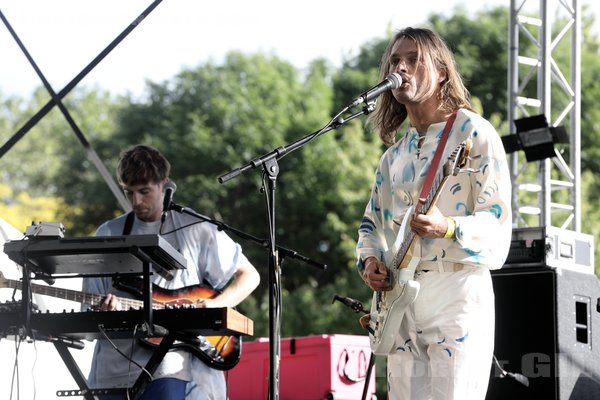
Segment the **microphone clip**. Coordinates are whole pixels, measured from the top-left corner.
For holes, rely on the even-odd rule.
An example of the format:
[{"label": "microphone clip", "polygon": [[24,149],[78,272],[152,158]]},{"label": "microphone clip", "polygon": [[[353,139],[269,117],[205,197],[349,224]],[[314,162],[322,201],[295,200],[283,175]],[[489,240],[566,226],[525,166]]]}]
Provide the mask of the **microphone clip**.
[{"label": "microphone clip", "polygon": [[359,301],[348,297],[339,296],[338,294],[335,294],[332,303],[336,301],[336,300],[340,302],[353,310],[357,313],[361,312],[364,313],[369,313],[364,308],[363,304]]},{"label": "microphone clip", "polygon": [[349,108],[352,108],[361,104],[365,103],[364,112],[367,113],[374,111],[375,107],[375,100],[383,93],[394,89],[398,89],[402,84],[402,78],[400,74],[396,73],[392,73],[386,77],[383,81],[369,90],[360,95],[360,96],[350,103]]}]

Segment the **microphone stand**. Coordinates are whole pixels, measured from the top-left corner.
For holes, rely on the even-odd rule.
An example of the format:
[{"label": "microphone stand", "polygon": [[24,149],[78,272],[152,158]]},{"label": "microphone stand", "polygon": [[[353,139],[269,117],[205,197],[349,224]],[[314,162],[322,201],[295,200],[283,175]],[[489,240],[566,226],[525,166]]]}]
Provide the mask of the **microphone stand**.
[{"label": "microphone stand", "polygon": [[[363,316],[368,314],[371,312],[364,308],[363,304],[357,300],[335,294],[332,303],[337,300],[357,313],[363,313]],[[371,352],[365,378],[361,400],[367,400],[368,392],[372,371],[375,365],[375,354]],[[373,333],[372,329],[366,328],[371,334]]]},{"label": "microphone stand", "polygon": [[281,292],[280,281],[281,273],[276,240],[276,216],[275,209],[276,199],[275,192],[277,179],[279,172],[278,160],[284,156],[296,150],[325,133],[340,126],[349,121],[374,110],[374,100],[365,103],[361,111],[353,114],[345,119],[340,116],[351,108],[352,104],[347,106],[332,118],[329,123],[319,130],[303,137],[286,146],[281,146],[266,154],[248,162],[244,165],[218,177],[218,182],[224,183],[250,169],[262,166],[265,175],[268,179],[268,189],[265,193],[269,222],[269,356],[269,400],[279,400],[280,334],[281,314]]},{"label": "microphone stand", "polygon": [[[210,223],[216,226],[220,231],[227,231],[235,234],[239,237],[256,243],[263,247],[268,247],[269,243],[267,240],[258,238],[247,233],[232,227],[220,221],[215,220],[196,212],[191,209],[181,206],[171,201],[169,208],[169,210],[190,215],[204,222]],[[326,265],[317,262],[293,250],[278,245],[277,250],[284,255],[301,261],[320,269],[326,269]]]}]

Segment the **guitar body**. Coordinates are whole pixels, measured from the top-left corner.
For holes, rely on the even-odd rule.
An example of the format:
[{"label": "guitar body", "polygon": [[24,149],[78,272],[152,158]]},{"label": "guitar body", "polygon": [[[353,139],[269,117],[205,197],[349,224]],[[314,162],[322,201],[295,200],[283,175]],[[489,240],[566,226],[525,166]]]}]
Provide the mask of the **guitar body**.
[{"label": "guitar body", "polygon": [[[395,241],[390,250],[384,254],[384,263],[388,269],[391,291],[374,292],[368,322],[368,328],[372,352],[377,355],[387,356],[393,352],[396,337],[407,309],[415,300],[419,292],[420,284],[414,280],[415,271],[421,259],[415,253],[416,237],[410,228],[410,219],[414,216],[415,207],[410,207],[405,214]],[[448,177],[459,173],[466,162],[470,149],[470,141],[467,140],[456,147],[438,175],[436,186],[431,188],[418,212],[429,214],[436,201]]]},{"label": "guitar body", "polygon": [[420,287],[418,282],[412,280],[402,284],[396,284],[393,290],[388,292],[375,292],[373,296],[370,323],[374,333],[370,334],[370,344],[373,354],[386,356],[390,354],[394,351],[395,340],[398,333],[407,308],[417,297]]},{"label": "guitar body", "polygon": [[[420,259],[412,256],[410,250],[397,269],[389,268],[391,291],[374,292],[370,312],[370,344],[372,352],[377,355],[387,356],[393,352],[396,337],[408,306],[413,303],[419,292],[420,284],[414,280],[414,271]],[[405,216],[402,223],[398,238],[404,237],[404,231],[409,224],[409,219],[413,216],[412,209],[410,209]],[[393,265],[393,258],[396,253],[395,248],[398,244],[397,242],[393,249],[384,255],[384,261],[386,265]]]},{"label": "guitar body", "polygon": [[[241,337],[237,336],[202,336],[198,337],[190,337],[189,340],[176,340],[172,346],[172,350],[184,350],[189,351],[199,358],[208,365],[213,368],[224,371],[232,368],[239,362],[241,354]],[[152,295],[153,303],[157,303],[165,308],[188,307],[193,307],[198,301],[214,297],[218,292],[208,287],[202,285],[198,285],[172,291],[154,286]],[[152,338],[143,338],[139,341],[145,345],[153,347],[158,346],[163,339],[159,337]]]}]

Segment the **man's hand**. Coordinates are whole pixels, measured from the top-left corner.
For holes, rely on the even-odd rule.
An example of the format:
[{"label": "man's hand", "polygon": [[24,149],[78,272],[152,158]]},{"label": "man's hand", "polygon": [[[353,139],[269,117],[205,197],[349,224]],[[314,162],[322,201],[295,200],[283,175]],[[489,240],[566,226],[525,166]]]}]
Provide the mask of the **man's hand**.
[{"label": "man's hand", "polygon": [[421,237],[434,239],[437,238],[443,238],[448,228],[448,220],[436,206],[432,206],[430,214],[425,214],[415,213],[410,222],[410,227],[415,233]]},{"label": "man's hand", "polygon": [[121,305],[119,300],[118,297],[112,294],[108,294],[103,300],[102,303],[98,304],[99,305],[92,306],[92,309],[99,311],[112,311],[119,310],[121,309]]},{"label": "man's hand", "polygon": [[365,282],[372,290],[377,291],[388,291],[391,289],[389,279],[389,274],[385,264],[374,257],[368,257],[364,262],[365,267],[363,272],[362,277]]},{"label": "man's hand", "polygon": [[198,299],[193,305],[197,308],[211,308],[226,307],[229,305],[223,303],[219,301],[218,297],[214,298]]}]

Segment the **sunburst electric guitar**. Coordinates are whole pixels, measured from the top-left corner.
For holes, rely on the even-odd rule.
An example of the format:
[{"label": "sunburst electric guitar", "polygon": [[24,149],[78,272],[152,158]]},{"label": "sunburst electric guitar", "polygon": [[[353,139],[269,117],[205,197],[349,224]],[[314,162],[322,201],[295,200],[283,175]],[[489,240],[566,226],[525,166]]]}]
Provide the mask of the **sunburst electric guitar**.
[{"label": "sunburst electric guitar", "polygon": [[[192,338],[190,342],[182,341],[175,341],[171,348],[182,349],[189,351],[211,367],[220,370],[228,370],[234,367],[239,361],[241,353],[241,338],[235,335],[230,336],[201,336]],[[153,290],[152,301],[154,309],[162,309],[175,308],[179,306],[193,307],[198,301],[214,297],[218,292],[204,285],[196,285],[173,291],[154,286]],[[61,288],[41,285],[31,284],[31,292],[77,302],[88,305],[98,305],[106,296]],[[143,308],[143,301],[129,298],[119,298],[122,309]],[[0,271],[0,288],[13,288],[22,289],[22,281],[6,279]],[[140,338],[141,343],[150,346],[158,346],[162,339],[158,338]]]},{"label": "sunburst electric guitar", "polygon": [[[386,356],[393,352],[395,340],[405,313],[406,308],[416,299],[421,285],[414,280],[415,270],[420,260],[419,256],[413,253],[416,242],[416,235],[410,228],[410,219],[414,214],[414,206],[407,211],[404,217],[395,243],[384,255],[384,262],[388,269],[391,291],[374,291],[370,313],[361,318],[361,324],[368,329],[369,333],[371,349],[374,354]],[[425,214],[430,213],[448,177],[458,174],[465,165],[470,149],[470,141],[465,141],[456,147],[435,177],[430,190],[419,212]]]}]

